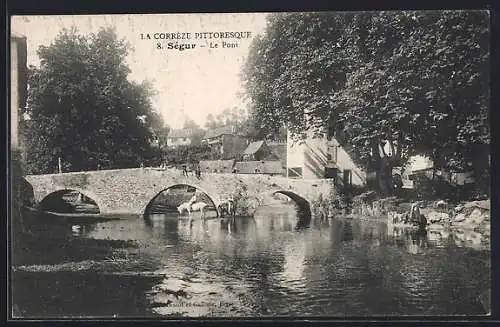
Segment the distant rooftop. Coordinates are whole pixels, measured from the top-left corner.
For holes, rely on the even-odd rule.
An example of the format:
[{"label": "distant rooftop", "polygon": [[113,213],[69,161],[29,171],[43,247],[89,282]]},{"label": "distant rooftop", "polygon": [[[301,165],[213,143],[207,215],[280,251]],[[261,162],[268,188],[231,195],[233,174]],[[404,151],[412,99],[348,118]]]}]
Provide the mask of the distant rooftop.
[{"label": "distant rooftop", "polygon": [[236,130],[234,126],[230,125],[226,125],[226,126],[219,127],[214,129],[210,129],[206,132],[204,138],[202,139],[209,139],[218,137],[225,134],[236,134]]},{"label": "distant rooftop", "polygon": [[264,141],[260,140],[262,141],[258,141],[250,143],[246,149],[244,150],[243,155],[250,155],[256,153],[263,146],[264,142]]}]

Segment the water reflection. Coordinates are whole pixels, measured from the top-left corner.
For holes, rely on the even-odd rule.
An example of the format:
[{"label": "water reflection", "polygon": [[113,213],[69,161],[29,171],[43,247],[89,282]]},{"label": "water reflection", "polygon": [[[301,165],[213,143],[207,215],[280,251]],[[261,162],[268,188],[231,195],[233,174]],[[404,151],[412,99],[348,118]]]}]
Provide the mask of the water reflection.
[{"label": "water reflection", "polygon": [[300,217],[292,204],[260,207],[254,217],[238,217],[234,219],[190,219],[174,214],[154,214],[145,219],[137,217],[114,221],[99,222],[90,227],[80,228],[80,236],[99,239],[141,240],[143,254],[158,259],[157,273],[167,276],[144,291],[151,311],[161,315],[208,316],[325,315],[333,316],[439,314],[483,314],[484,310],[479,303],[479,295],[490,288],[488,243],[471,232],[458,233],[451,230],[435,230],[421,231],[413,229],[395,228],[377,220],[353,219],[338,219],[319,221],[311,221],[301,228]]},{"label": "water reflection", "polygon": [[[294,207],[274,207],[270,206],[258,211],[253,219],[190,221],[178,220],[178,233],[185,242],[193,247],[190,266],[195,268],[194,275],[201,279],[211,277],[212,282],[201,283],[212,290],[199,291],[204,288],[195,281],[186,283],[179,288],[192,295],[189,299],[182,299],[185,315],[232,315],[234,311],[253,315],[310,314],[345,315],[376,314],[445,314],[459,313],[442,299],[440,293],[447,289],[448,280],[440,276],[446,254],[435,250],[449,243],[436,245],[436,239],[429,239],[429,232],[409,229],[390,229],[383,222],[339,219],[312,223],[312,228],[301,230],[297,228],[297,216]],[[186,279],[178,270],[178,265],[170,265],[164,269],[168,276],[174,276],[156,287],[169,289],[168,283]],[[169,301],[155,304],[155,310],[164,314],[174,311],[176,301],[182,301],[169,295]],[[456,287],[455,292],[475,293],[467,278],[462,278]],[[228,310],[206,306],[202,309],[196,304],[200,302],[207,303],[231,302]],[[483,279],[482,288],[489,287],[487,279]],[[477,304],[475,298],[468,296],[469,303]],[[187,264],[181,259],[180,267]],[[241,294],[248,294],[246,298],[241,299]],[[188,310],[190,305],[198,309]]]}]

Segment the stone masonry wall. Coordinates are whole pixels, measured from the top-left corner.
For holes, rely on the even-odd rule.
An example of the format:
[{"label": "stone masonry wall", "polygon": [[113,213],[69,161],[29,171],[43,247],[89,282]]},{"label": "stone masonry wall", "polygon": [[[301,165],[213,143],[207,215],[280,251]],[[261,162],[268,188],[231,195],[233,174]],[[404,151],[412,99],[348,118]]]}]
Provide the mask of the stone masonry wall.
[{"label": "stone masonry wall", "polygon": [[171,169],[164,170],[148,168],[138,169],[109,170],[45,175],[30,175],[25,178],[33,187],[36,202],[40,202],[49,194],[59,190],[68,189],[79,191],[96,201],[102,214],[143,214],[149,202],[162,191],[175,185],[182,184],[190,185],[205,193],[213,200],[215,205],[230,197],[236,197],[240,199],[241,214],[252,214],[258,205],[265,204],[275,191],[288,191],[296,194],[313,204],[319,199],[329,199],[334,192],[332,180],[296,180],[278,176],[231,174],[216,174],[204,173],[199,180],[194,176],[183,176],[181,170]]}]

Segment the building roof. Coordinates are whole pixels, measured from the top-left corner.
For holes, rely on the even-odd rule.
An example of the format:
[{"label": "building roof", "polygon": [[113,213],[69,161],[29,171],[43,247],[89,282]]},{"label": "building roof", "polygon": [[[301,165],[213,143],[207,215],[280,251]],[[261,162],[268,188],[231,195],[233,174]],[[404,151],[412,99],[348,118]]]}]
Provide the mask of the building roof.
[{"label": "building roof", "polygon": [[218,137],[225,134],[236,134],[234,126],[228,125],[220,127],[214,129],[210,129],[206,132],[204,137],[202,138],[205,139],[209,139]]},{"label": "building roof", "polygon": [[234,160],[203,160],[199,162],[200,168],[202,172],[221,172],[228,173],[232,172],[232,171],[234,164]]},{"label": "building roof", "polygon": [[188,129],[179,129],[175,130],[171,130],[168,135],[168,138],[188,138],[192,136],[192,130]]},{"label": "building roof", "polygon": [[236,162],[235,167],[237,173],[248,174],[279,174],[283,173],[283,170],[281,161],[247,161],[245,162]]},{"label": "building roof", "polygon": [[244,150],[243,155],[250,155],[255,153],[261,149],[265,142],[261,140],[262,141],[258,141],[250,143],[246,149]]}]

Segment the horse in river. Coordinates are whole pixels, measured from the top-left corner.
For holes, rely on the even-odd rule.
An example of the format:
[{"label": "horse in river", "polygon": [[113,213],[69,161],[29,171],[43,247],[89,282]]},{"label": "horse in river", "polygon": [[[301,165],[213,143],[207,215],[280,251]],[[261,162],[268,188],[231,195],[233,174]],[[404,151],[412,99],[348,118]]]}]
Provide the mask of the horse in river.
[{"label": "horse in river", "polygon": [[201,202],[196,202],[191,205],[191,210],[194,211],[200,211],[200,217],[205,217],[205,209],[208,205],[207,203],[200,201]]},{"label": "horse in river", "polygon": [[185,202],[181,204],[177,207],[179,214],[182,214],[184,210],[188,211],[188,214],[190,214],[191,210],[191,203],[189,202]]},{"label": "horse in river", "polygon": [[205,215],[205,209],[208,205],[207,203],[201,201],[199,202],[192,203],[190,202],[186,202],[178,206],[179,215],[180,214],[187,209],[189,217],[191,215],[191,211],[200,211],[200,217],[204,217]]},{"label": "horse in river", "polygon": [[196,202],[196,194],[194,194],[190,199],[188,202],[185,202],[181,204],[177,207],[179,214],[182,214],[183,211],[188,211],[189,216],[191,212],[191,208],[192,204]]},{"label": "horse in river", "polygon": [[218,205],[218,210],[219,212],[221,217],[230,216],[230,217],[234,217],[235,215],[235,202],[231,199],[229,199],[224,201]]}]

